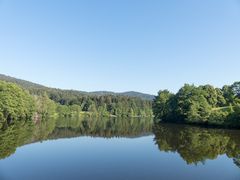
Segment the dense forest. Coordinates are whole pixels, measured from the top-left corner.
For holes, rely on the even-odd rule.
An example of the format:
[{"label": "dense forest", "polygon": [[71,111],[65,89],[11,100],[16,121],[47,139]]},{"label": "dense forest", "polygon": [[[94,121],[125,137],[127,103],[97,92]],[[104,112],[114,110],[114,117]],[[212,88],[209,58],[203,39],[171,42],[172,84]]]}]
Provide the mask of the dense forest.
[{"label": "dense forest", "polygon": [[172,93],[167,90],[159,91],[158,96],[156,96],[153,102],[153,110],[155,117],[156,121],[171,122],[198,124],[219,126],[234,127],[240,127],[240,82],[236,82],[229,86],[226,85],[222,88],[216,88],[210,85],[201,86],[197,86],[186,84],[175,94]]},{"label": "dense forest", "polygon": [[152,117],[152,103],[151,101],[136,97],[113,95],[99,95],[87,94],[71,90],[64,90],[49,88],[39,85],[33,83],[31,84],[27,82],[14,79],[15,83],[6,82],[6,78],[4,82],[0,80],[0,129],[19,120],[34,120],[35,122],[47,117],[56,115],[66,117],[85,115],[92,116],[100,116],[107,117],[111,116],[116,117]]}]

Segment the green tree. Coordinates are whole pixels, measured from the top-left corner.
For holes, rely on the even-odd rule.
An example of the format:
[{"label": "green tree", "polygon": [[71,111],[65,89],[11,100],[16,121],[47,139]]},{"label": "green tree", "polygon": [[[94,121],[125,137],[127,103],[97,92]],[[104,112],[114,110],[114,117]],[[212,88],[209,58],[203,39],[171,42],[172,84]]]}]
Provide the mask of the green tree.
[{"label": "green tree", "polygon": [[210,114],[211,107],[205,97],[205,93],[200,86],[200,88],[199,88],[192,85],[185,84],[179,91],[176,95],[177,101],[177,112],[180,118],[184,121],[195,123],[199,123],[206,122]]},{"label": "green tree", "polygon": [[227,105],[227,102],[225,98],[224,97],[222,90],[218,88],[214,89],[216,90],[217,96],[217,107],[223,107]]},{"label": "green tree", "polygon": [[233,92],[231,87],[226,85],[225,86],[224,85],[222,89],[223,95],[227,103],[227,105],[233,104],[235,100],[235,97],[234,92]]},{"label": "green tree", "polygon": [[87,110],[93,114],[93,115],[97,115],[97,109],[95,103],[93,103],[89,106],[89,110]]},{"label": "green tree", "polygon": [[165,120],[167,120],[169,118],[170,114],[172,111],[171,106],[171,102],[170,102],[174,95],[167,90],[163,90],[158,92],[158,96],[156,96],[153,102],[153,111],[156,119]]},{"label": "green tree", "polygon": [[31,97],[29,93],[16,85],[12,83],[8,83],[3,81],[0,81],[0,121],[2,125],[5,124],[5,125],[13,123],[18,120],[31,120],[33,116],[33,114],[35,110],[35,104],[32,97]]},{"label": "green tree", "polygon": [[218,102],[218,95],[216,90],[213,86],[209,85],[204,85],[206,86],[201,86],[198,88],[202,89],[202,93],[207,100],[210,106],[211,105],[212,107],[216,107],[216,106]]},{"label": "green tree", "polygon": [[45,118],[49,116],[53,116],[55,114],[56,110],[56,103],[55,105],[54,101],[50,100],[46,93],[46,91],[44,94],[39,96],[35,96],[35,100],[37,109],[37,113],[43,118]]},{"label": "green tree", "polygon": [[235,82],[232,86],[231,84],[231,88],[234,94],[237,98],[240,98],[240,82]]}]

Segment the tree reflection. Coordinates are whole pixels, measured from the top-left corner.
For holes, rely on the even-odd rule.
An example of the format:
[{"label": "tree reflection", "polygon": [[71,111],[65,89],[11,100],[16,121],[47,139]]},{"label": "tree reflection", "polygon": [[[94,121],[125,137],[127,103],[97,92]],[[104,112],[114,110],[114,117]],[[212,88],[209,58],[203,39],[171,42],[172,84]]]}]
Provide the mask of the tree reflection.
[{"label": "tree reflection", "polygon": [[213,129],[201,128],[198,127],[172,124],[158,124],[153,126],[152,119],[134,118],[98,118],[82,117],[80,118],[72,118],[68,119],[60,118],[59,119],[49,118],[35,124],[32,122],[18,122],[4,130],[0,132],[0,159],[6,158],[15,152],[17,147],[32,143],[51,139],[68,138],[81,136],[102,137],[106,138],[119,137],[126,137],[130,138],[152,134],[152,126],[155,136],[155,141],[161,151],[170,152],[176,152],[189,164],[195,164],[210,159],[215,159],[220,155],[226,154],[229,158],[232,158],[235,164],[240,167],[240,130]]},{"label": "tree reflection", "polygon": [[233,159],[233,160],[236,165],[236,166],[240,168],[240,154],[239,156]]},{"label": "tree reflection", "polygon": [[[220,155],[226,154],[230,158],[239,158],[240,152],[240,132],[237,130],[209,129],[190,126],[170,124],[160,124],[154,126],[155,141],[161,151],[172,152],[176,152],[189,164],[196,164],[200,162],[203,162],[208,159],[216,159]],[[239,164],[239,159],[234,159],[235,164]]]},{"label": "tree reflection", "polygon": [[104,137],[104,138],[121,137],[132,137],[141,136],[152,133],[152,128],[153,122],[151,118],[95,118],[83,117],[85,118],[71,119],[59,119],[56,124],[56,127],[54,131],[50,136],[50,138],[68,137],[81,136]]},{"label": "tree reflection", "polygon": [[0,131],[0,159],[6,158],[15,152],[17,147],[28,143],[29,139],[29,137],[32,137],[33,128],[33,124],[29,122],[16,122],[15,124],[9,127],[5,130],[4,131]]},{"label": "tree reflection", "polygon": [[144,118],[125,118],[127,119],[119,118],[98,118],[83,117],[79,118],[69,118],[71,119],[61,118],[58,119],[50,118],[38,122],[35,124],[31,121],[22,122],[18,122],[4,130],[0,131],[0,159],[6,158],[15,152],[17,148],[26,144],[52,139],[66,138],[82,136],[105,137],[105,138],[118,137],[131,137],[142,136],[147,134],[151,134],[152,130],[152,119],[150,118],[142,119]]}]

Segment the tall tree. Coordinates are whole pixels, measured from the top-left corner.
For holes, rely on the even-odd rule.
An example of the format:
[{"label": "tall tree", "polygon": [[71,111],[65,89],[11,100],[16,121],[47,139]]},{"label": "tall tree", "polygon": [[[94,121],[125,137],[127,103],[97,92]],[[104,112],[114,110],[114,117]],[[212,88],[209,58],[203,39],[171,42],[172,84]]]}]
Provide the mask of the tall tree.
[{"label": "tall tree", "polygon": [[153,102],[153,111],[155,115],[155,118],[162,120],[164,120],[168,119],[169,116],[171,112],[170,101],[171,99],[174,95],[167,90],[163,90],[158,92],[158,96],[156,96]]}]

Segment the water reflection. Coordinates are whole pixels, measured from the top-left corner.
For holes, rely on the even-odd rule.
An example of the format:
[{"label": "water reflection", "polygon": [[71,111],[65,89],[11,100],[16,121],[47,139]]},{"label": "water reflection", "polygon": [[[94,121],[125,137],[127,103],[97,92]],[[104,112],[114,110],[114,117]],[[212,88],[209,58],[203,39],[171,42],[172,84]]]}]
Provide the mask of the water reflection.
[{"label": "water reflection", "polygon": [[234,160],[234,164],[238,167],[240,168],[240,154],[239,156],[233,159]]},{"label": "water reflection", "polygon": [[0,131],[0,159],[3,159],[9,156],[15,152],[16,148],[23,145],[28,143],[30,141],[29,138],[32,137],[33,127],[34,127],[33,124],[29,123],[22,123],[19,122],[14,125],[9,127],[5,130],[4,131]]},{"label": "water reflection", "polygon": [[60,119],[56,122],[56,126],[49,138],[58,138],[63,137],[61,138],[80,136],[105,137],[103,138],[122,137],[130,137],[128,138],[142,136],[152,134],[152,127],[153,123],[152,119],[148,118],[132,118],[128,119],[118,118],[92,118],[84,117],[86,118],[74,119]]},{"label": "water reflection", "polygon": [[3,159],[9,156],[15,152],[17,147],[36,142],[52,139],[67,138],[83,136],[102,137],[106,138],[119,137],[127,137],[131,138],[141,136],[152,134],[152,119],[144,119],[134,118],[130,119],[110,118],[95,118],[83,117],[81,118],[76,118],[66,119],[60,118],[58,119],[50,118],[41,122],[34,124],[31,122],[19,122],[11,126],[4,130],[0,131],[0,159]]},{"label": "water reflection", "polygon": [[0,159],[3,159],[15,153],[16,149],[21,146],[32,143],[46,140],[84,136],[99,137],[109,138],[116,137],[124,137],[133,138],[147,135],[154,134],[154,140],[160,151],[169,152],[177,152],[187,164],[194,164],[203,163],[207,160],[211,160],[215,159],[220,155],[227,155],[227,157],[233,159],[234,164],[240,168],[240,130],[213,129],[209,129],[190,126],[170,124],[163,124],[153,125],[152,119],[143,119],[135,118],[129,119],[107,118],[96,118],[82,117],[84,118],[60,119],[50,119],[34,124],[31,122],[19,122],[3,131],[0,131]]},{"label": "water reflection", "polygon": [[185,160],[187,164],[194,164],[203,163],[207,160],[211,159],[211,160],[215,159],[220,155],[226,154],[228,158],[233,158],[235,164],[240,167],[240,134],[239,130],[214,129],[209,129],[197,127],[181,125],[167,124],[162,124],[154,126],[153,131],[155,135],[155,141],[158,146],[160,151],[171,152],[176,152]]}]

